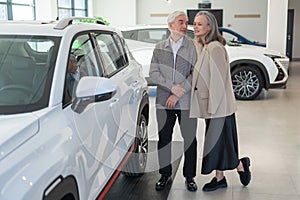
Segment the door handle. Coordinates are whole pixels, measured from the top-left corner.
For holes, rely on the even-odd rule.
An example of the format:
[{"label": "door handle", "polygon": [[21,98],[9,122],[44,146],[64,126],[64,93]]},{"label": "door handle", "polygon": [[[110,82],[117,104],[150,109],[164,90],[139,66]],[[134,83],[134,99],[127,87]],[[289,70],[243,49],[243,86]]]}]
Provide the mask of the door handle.
[{"label": "door handle", "polygon": [[116,99],[113,99],[111,103],[110,102],[109,106],[112,107],[117,103],[118,103],[119,99],[118,98],[114,98]]},{"label": "door handle", "polygon": [[134,88],[138,86],[139,84],[139,82],[137,81],[133,81],[135,82],[131,83],[131,87],[135,87]]}]

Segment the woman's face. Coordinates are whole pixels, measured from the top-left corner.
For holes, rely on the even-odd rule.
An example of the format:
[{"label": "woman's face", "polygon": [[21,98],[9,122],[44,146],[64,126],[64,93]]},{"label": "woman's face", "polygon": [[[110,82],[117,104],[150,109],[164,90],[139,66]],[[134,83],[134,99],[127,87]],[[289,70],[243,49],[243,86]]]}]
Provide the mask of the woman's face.
[{"label": "woman's face", "polygon": [[194,30],[194,34],[196,37],[205,38],[205,37],[209,32],[211,29],[210,25],[208,25],[207,19],[204,15],[201,15],[197,16],[194,20],[193,26]]}]

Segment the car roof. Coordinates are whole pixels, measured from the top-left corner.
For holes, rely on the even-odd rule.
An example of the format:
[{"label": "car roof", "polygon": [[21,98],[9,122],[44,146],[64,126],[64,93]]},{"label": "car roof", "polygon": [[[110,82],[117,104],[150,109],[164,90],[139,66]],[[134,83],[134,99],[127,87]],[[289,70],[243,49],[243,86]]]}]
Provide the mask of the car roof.
[{"label": "car roof", "polygon": [[36,35],[59,36],[63,36],[67,30],[72,29],[78,32],[86,30],[101,30],[119,32],[115,28],[99,23],[75,22],[75,20],[81,19],[85,20],[93,19],[95,18],[77,17],[70,17],[57,21],[0,21],[1,28],[0,33],[2,35]]}]

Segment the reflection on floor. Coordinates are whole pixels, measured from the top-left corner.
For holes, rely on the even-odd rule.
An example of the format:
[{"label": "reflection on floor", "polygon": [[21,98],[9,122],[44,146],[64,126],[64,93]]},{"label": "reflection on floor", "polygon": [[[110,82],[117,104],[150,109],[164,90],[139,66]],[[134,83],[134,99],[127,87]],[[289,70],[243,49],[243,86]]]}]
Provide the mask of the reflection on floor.
[{"label": "reflection on floor", "polygon": [[[105,197],[104,200],[120,200],[120,199],[124,200],[128,199],[133,200],[141,200],[139,199],[148,200],[163,200],[167,199],[171,186],[171,184],[166,186],[166,188],[162,191],[155,191],[155,183],[159,180],[160,176],[158,172],[158,161],[156,147],[157,149],[157,141],[149,141],[149,153],[147,165],[146,172],[143,176],[139,177],[127,177],[122,174],[121,173],[119,177]],[[174,159],[172,164],[173,170],[173,180],[176,173],[181,159],[182,152],[183,147],[182,142],[173,142],[172,145],[172,155]]]}]

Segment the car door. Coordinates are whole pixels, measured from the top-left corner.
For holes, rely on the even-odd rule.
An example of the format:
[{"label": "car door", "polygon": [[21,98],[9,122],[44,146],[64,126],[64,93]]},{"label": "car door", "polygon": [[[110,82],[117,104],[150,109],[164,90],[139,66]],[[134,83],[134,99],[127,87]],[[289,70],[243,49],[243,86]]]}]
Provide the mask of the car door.
[{"label": "car door", "polygon": [[[92,174],[101,167],[101,163],[104,164],[109,156],[114,147],[113,148],[114,138],[113,140],[114,127],[107,125],[113,122],[114,120],[111,109],[116,102],[111,99],[99,102],[89,103],[82,112],[70,111],[72,116],[71,116],[74,128],[78,135],[80,140],[91,160],[89,161],[91,169],[87,169],[87,174]],[[66,74],[65,89],[64,102],[72,102],[76,97],[76,89],[78,81],[87,76],[99,77],[103,77],[103,72],[100,66],[98,55],[90,33],[85,33],[76,36],[73,40],[71,47],[69,59],[74,56],[76,60],[78,67],[77,71],[74,73],[77,80],[75,80],[72,87],[74,89],[70,92],[68,90],[70,82],[68,79],[68,69]]]},{"label": "car door", "polygon": [[[113,98],[112,103],[110,107],[112,114],[113,120],[108,124],[111,131],[108,136],[112,144],[113,145],[122,148],[120,140],[125,139],[127,137],[134,137],[136,124],[137,112],[138,105],[139,101],[137,94],[139,91],[139,80],[135,77],[138,77],[138,69],[130,65],[123,46],[121,39],[116,34],[98,33],[95,36],[99,49],[102,64],[104,73],[106,77],[110,79],[115,83],[118,88]],[[127,152],[128,146],[125,145],[124,151]]]}]

